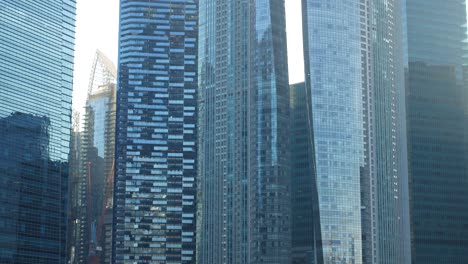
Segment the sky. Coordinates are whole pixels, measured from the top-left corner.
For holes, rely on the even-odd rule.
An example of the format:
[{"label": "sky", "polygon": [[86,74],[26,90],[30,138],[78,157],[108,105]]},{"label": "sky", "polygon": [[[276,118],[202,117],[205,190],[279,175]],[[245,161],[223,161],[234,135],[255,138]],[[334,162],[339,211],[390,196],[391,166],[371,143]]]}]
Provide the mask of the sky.
[{"label": "sky", "polygon": [[[118,32],[119,0],[77,0],[76,32],[75,47],[74,83],[73,100],[73,108],[82,112],[85,105],[88,83],[95,52],[98,49],[105,54],[112,61],[117,65],[118,41]],[[300,82],[304,80],[303,54],[302,43],[301,0],[285,0],[286,4],[286,13],[288,48],[289,82],[294,83]]]}]

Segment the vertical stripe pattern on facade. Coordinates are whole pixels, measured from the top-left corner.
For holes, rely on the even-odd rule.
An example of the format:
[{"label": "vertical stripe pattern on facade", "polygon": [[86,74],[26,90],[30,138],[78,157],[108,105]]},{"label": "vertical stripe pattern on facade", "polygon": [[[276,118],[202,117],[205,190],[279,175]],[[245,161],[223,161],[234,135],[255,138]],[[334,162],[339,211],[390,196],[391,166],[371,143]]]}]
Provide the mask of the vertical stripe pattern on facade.
[{"label": "vertical stripe pattern on facade", "polygon": [[200,0],[199,92],[199,147],[199,179],[200,185],[197,259],[198,263],[290,263],[290,218],[289,127],[289,95],[287,63],[284,1],[259,0],[255,1],[239,0]]},{"label": "vertical stripe pattern on facade", "polygon": [[65,263],[66,259],[68,163],[68,157],[70,149],[71,114],[75,21],[75,13],[76,5],[74,0],[24,1],[5,0],[0,2],[0,168],[0,263],[33,263],[44,264]]},{"label": "vertical stripe pattern on facade", "polygon": [[402,20],[400,1],[363,0],[332,1],[303,0],[304,47],[307,91],[309,99],[316,170],[316,183],[318,194],[319,219],[314,220],[320,225],[320,235],[315,234],[317,261],[325,263],[347,262],[354,263],[410,263],[409,222],[405,111],[402,33],[400,24]]}]

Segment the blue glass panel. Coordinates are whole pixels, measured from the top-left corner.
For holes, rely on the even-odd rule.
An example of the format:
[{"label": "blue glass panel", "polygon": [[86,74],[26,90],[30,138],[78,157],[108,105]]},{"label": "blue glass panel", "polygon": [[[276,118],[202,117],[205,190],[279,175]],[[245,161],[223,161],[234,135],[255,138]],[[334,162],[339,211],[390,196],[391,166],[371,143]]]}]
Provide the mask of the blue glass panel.
[{"label": "blue glass panel", "polygon": [[66,242],[68,166],[72,84],[74,36],[75,1],[63,1],[59,0],[26,2],[5,0],[0,2],[0,166],[0,263],[64,263],[66,255]]}]

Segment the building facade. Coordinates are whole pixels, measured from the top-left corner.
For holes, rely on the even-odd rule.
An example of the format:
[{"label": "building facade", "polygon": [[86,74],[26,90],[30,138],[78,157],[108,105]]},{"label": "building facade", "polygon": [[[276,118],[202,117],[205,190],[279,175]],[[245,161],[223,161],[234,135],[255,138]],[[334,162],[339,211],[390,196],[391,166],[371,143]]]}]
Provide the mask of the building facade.
[{"label": "building facade", "polygon": [[[112,220],[113,200],[114,157],[115,147],[116,83],[117,72],[114,65],[103,53],[97,50],[93,63],[88,88],[87,100],[83,117],[83,124],[80,123],[79,114],[74,112],[70,162],[70,208],[69,224],[70,234],[68,243],[69,251],[68,259],[69,263],[111,263],[112,243],[111,239],[112,229]],[[82,124],[83,130],[79,131]]]},{"label": "building facade", "polygon": [[[370,132],[374,134],[374,142],[370,149],[370,154],[375,148],[375,153],[370,159],[375,158],[375,184],[370,183],[371,188],[375,188],[375,198],[370,197],[372,211],[376,213],[376,239],[371,240],[377,243],[376,252],[373,256],[373,263],[411,263],[410,217],[409,200],[406,113],[404,59],[404,34],[402,24],[404,18],[402,1],[398,0],[389,1],[371,0],[372,19],[370,36],[371,60],[369,64],[372,68],[372,79],[370,93],[368,99],[375,113],[370,115]],[[369,245],[367,249],[373,249]],[[371,223],[369,227],[374,228]]]},{"label": "building facade", "polygon": [[0,2],[0,106],[0,202],[0,263],[38,263],[42,264],[65,263],[66,259],[68,162],[71,125],[71,107],[74,37],[75,15],[75,0],[40,1],[35,3],[5,0]]},{"label": "building facade", "polygon": [[303,0],[303,18],[306,91],[308,100],[315,168],[314,174],[318,197],[316,207],[315,259],[316,263],[410,263],[409,215],[408,200],[404,83],[400,1],[363,0],[359,1],[330,1],[322,4],[312,0]]},{"label": "building facade", "polygon": [[199,196],[197,236],[197,263],[203,264],[218,263],[232,264],[289,263],[291,243],[290,232],[290,165],[289,142],[289,96],[284,1],[279,0],[233,1],[200,0],[199,78]]},{"label": "building facade", "polygon": [[97,263],[111,263],[110,259],[105,260],[106,250],[109,257],[111,250],[111,241],[105,241],[107,225],[112,223],[105,223],[106,215],[112,215],[113,203],[113,190],[115,126],[115,110],[116,104],[115,95],[115,83],[109,83],[100,86],[90,94],[87,103],[84,121],[84,129],[82,133],[80,164],[80,175],[84,185],[84,190],[83,204],[86,206],[85,233],[86,240],[82,242],[86,247],[86,258]]},{"label": "building facade", "polygon": [[317,224],[314,218],[318,217],[317,204],[317,191],[316,182],[314,177],[314,165],[312,136],[308,110],[306,87],[304,82],[290,85],[290,119],[291,123],[290,127],[291,151],[291,209],[292,255],[292,264],[311,264],[315,263],[315,244],[317,232]]},{"label": "building facade", "polygon": [[413,263],[467,263],[468,233],[467,225],[468,221],[467,167],[466,128],[467,121],[466,92],[467,88],[466,53],[466,25],[467,21],[465,1],[428,1],[406,0],[406,16],[408,72],[407,95],[408,115],[408,140],[412,220],[412,251]]},{"label": "building facade", "polygon": [[67,262],[71,264],[82,263],[84,262],[85,255],[84,236],[84,226],[85,228],[84,220],[86,216],[85,212],[86,208],[83,202],[83,190],[85,190],[84,182],[81,178],[80,170],[81,144],[80,122],[81,118],[80,112],[73,110],[72,113],[72,124],[70,144],[69,167],[69,191],[68,224],[68,231],[67,244],[68,248],[67,257]]},{"label": "building facade", "polygon": [[97,51],[93,65],[88,92],[88,96],[85,109],[83,129],[81,136],[80,163],[80,177],[83,184],[82,195],[82,203],[85,207],[84,231],[82,244],[86,253],[83,257],[90,263],[111,263],[111,257],[112,242],[105,238],[111,223],[106,223],[106,218],[112,218],[113,200],[113,192],[115,137],[116,102],[116,68],[103,53]]},{"label": "building facade", "polygon": [[154,0],[148,1],[120,0],[119,62],[118,73],[116,143],[113,255],[115,263],[195,263],[195,258],[197,143],[196,112],[197,102],[198,0]]}]

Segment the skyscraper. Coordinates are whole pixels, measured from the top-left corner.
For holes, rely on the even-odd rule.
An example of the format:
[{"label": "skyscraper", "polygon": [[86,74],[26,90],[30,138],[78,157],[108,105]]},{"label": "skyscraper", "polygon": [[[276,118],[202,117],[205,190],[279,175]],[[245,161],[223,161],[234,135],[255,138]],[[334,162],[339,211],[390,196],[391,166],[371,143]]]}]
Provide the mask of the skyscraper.
[{"label": "skyscraper", "polygon": [[120,0],[119,62],[118,71],[116,151],[114,202],[114,263],[121,263],[195,263],[195,257],[197,144],[196,111],[197,102],[198,0],[183,0],[179,1],[165,0]]},{"label": "skyscraper", "polygon": [[[115,123],[115,83],[108,83],[96,87],[97,89],[90,91],[87,103],[84,124],[84,129],[82,133],[81,151],[81,171],[80,175],[86,186],[82,204],[86,204],[86,241],[82,241],[86,248],[88,259],[98,259],[104,261],[106,251],[111,252],[111,245],[110,241],[105,241],[105,236],[107,225],[105,222],[107,213],[112,215],[114,161]],[[105,263],[111,263],[109,258]]]},{"label": "skyscraper", "polygon": [[305,83],[301,82],[290,86],[290,111],[291,131],[290,135],[291,143],[290,147],[291,151],[291,198],[292,202],[291,207],[292,251],[292,264],[311,264],[315,263],[315,250],[316,230],[314,218],[318,217],[316,208],[317,194],[316,183],[313,176],[314,172],[312,137],[310,130],[308,107],[308,100]]},{"label": "skyscraper", "polygon": [[399,1],[364,0],[360,1],[330,1],[323,3],[311,0],[303,0],[304,50],[306,74],[306,91],[308,99],[315,170],[313,175],[318,195],[315,218],[318,223],[315,235],[316,263],[410,263],[408,191],[407,177],[403,58],[401,43],[401,7]]},{"label": "skyscraper", "polygon": [[199,206],[197,242],[197,262],[201,264],[220,263],[245,264],[264,263],[277,264],[290,262],[290,165],[289,142],[289,95],[284,0],[232,1],[200,0],[199,79]]},{"label": "skyscraper", "polygon": [[467,98],[466,37],[466,25],[467,21],[465,1],[448,0],[444,1],[428,1],[406,0],[406,10],[408,73],[407,95],[408,115],[408,146],[409,153],[412,220],[412,257],[415,264],[448,263],[453,264],[468,263],[468,220],[467,143]]},{"label": "skyscraper", "polygon": [[[375,198],[370,195],[370,202],[375,204],[376,235],[377,253],[373,255],[373,263],[411,263],[411,257],[408,174],[405,86],[403,34],[402,23],[404,16],[402,12],[402,1],[398,0],[389,1],[373,0],[371,4],[372,16],[371,31],[369,37],[372,50],[370,63],[365,66],[372,66],[372,79],[370,93],[368,98],[369,104],[373,107],[374,115],[370,114],[370,132],[375,134],[370,150],[375,149],[375,183],[371,183],[374,178],[370,177],[370,187],[375,189]],[[368,250],[374,248],[369,245]],[[372,224],[367,226],[373,228]],[[372,155],[370,163],[372,164]]]},{"label": "skyscraper", "polygon": [[111,263],[111,253],[112,245],[111,240],[112,222],[107,220],[112,220],[114,163],[115,139],[116,94],[115,82],[117,73],[114,65],[102,52],[97,51],[93,61],[84,116],[83,129],[80,133],[78,154],[71,162],[71,175],[77,178],[70,187],[76,192],[71,203],[74,220],[75,237],[74,241],[69,241],[69,245],[75,249],[74,256],[70,256],[71,263]]},{"label": "skyscraper", "polygon": [[45,264],[64,263],[66,258],[68,161],[70,139],[71,105],[75,12],[75,0],[65,0],[27,2],[21,1],[5,0],[0,2],[0,171],[0,263],[34,263]]}]

